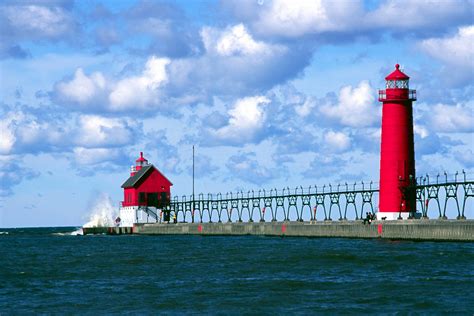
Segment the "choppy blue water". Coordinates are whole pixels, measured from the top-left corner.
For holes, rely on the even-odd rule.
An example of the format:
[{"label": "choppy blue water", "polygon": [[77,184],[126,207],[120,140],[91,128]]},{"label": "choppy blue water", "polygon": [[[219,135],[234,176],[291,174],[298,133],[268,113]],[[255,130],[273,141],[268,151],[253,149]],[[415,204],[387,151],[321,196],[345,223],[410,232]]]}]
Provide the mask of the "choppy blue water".
[{"label": "choppy blue water", "polygon": [[70,236],[71,228],[45,228],[41,229],[1,229],[0,240],[0,314],[46,313],[61,314],[108,314],[112,313],[153,314],[159,313],[176,314],[245,314],[384,313],[408,312],[473,314],[474,310],[474,243],[418,242],[401,242],[374,240],[307,238],[168,236]]}]

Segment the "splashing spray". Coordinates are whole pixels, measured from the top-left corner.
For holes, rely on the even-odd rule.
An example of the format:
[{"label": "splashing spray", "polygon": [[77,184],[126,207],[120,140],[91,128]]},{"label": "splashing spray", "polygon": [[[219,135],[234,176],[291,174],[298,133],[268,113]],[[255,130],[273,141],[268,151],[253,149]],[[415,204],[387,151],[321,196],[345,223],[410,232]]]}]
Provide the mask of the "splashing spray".
[{"label": "splashing spray", "polygon": [[116,216],[112,201],[109,195],[105,194],[101,194],[98,198],[93,205],[91,212],[89,216],[89,221],[82,227],[107,227],[114,226],[114,220]]}]

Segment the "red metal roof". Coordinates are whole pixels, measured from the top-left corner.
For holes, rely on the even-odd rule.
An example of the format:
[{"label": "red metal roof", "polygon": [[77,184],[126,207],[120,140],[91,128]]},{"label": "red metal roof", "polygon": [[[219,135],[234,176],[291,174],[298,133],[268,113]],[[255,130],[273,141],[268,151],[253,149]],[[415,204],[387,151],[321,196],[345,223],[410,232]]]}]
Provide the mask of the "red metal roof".
[{"label": "red metal roof", "polygon": [[160,172],[157,168],[152,165],[147,165],[138,171],[135,175],[131,176],[123,183],[121,187],[124,188],[134,188],[138,186],[145,179],[150,175],[153,170],[157,172],[162,178],[168,182],[171,187],[173,185],[169,179]]},{"label": "red metal roof", "polygon": [[408,76],[401,71],[399,69],[400,65],[398,64],[396,64],[395,67],[396,68],[395,71],[394,71],[385,78],[387,80],[408,80],[409,78],[409,76]]}]

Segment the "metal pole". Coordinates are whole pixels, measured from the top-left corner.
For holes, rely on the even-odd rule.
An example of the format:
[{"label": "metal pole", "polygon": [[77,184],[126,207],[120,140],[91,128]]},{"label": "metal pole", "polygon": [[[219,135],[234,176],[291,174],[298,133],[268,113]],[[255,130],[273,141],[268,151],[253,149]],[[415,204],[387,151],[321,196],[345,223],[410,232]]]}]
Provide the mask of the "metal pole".
[{"label": "metal pole", "polygon": [[195,173],[195,166],[194,149],[194,144],[193,147],[193,153],[192,157],[193,161],[192,170],[192,221],[194,224],[194,217],[195,201],[194,203],[195,197],[195,187],[194,183]]}]

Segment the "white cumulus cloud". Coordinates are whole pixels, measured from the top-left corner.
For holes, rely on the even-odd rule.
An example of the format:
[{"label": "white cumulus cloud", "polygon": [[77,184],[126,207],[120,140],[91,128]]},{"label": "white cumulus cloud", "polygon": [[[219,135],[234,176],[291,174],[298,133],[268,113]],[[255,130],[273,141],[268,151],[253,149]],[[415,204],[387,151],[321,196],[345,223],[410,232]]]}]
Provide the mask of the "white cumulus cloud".
[{"label": "white cumulus cloud", "polygon": [[4,17],[6,21],[5,21],[15,34],[27,37],[36,36],[46,38],[57,38],[73,30],[75,26],[70,14],[62,8],[57,6],[32,5],[28,4],[22,5],[20,1],[17,5],[13,5],[2,8],[0,12]]},{"label": "white cumulus cloud", "polygon": [[280,0],[271,1],[270,7],[260,11],[259,19],[254,23],[254,28],[262,33],[272,35],[280,35],[288,37],[296,37],[308,34],[322,33],[328,31],[338,31],[346,29],[353,24],[354,17],[363,13],[360,1],[337,1],[315,0],[311,1],[301,0],[292,1]]},{"label": "white cumulus cloud", "polygon": [[22,119],[21,113],[13,113],[11,112],[6,114],[4,118],[0,120],[0,154],[4,155],[10,153],[15,143],[16,139],[15,132],[14,134],[16,122]]},{"label": "white cumulus cloud", "polygon": [[466,106],[456,105],[452,105],[436,104],[432,109],[429,115],[430,126],[434,130],[442,132],[470,132],[474,131],[474,113],[472,109]]},{"label": "white cumulus cloud", "polygon": [[428,137],[430,134],[426,127],[422,126],[423,125],[414,124],[414,134],[419,135],[422,139]]},{"label": "white cumulus cloud", "polygon": [[340,132],[328,131],[328,132],[324,134],[324,140],[329,150],[335,152],[342,152],[346,150],[350,147],[351,141],[350,142],[350,137],[345,134],[346,133]]},{"label": "white cumulus cloud", "polygon": [[142,126],[134,120],[129,118],[109,118],[96,115],[74,115],[70,117],[56,116],[41,116],[27,108],[22,109],[13,109],[5,113],[0,120],[0,155],[17,154],[35,154],[41,152],[56,152],[63,153],[70,152],[74,147],[93,148],[117,148],[132,145],[138,132]]},{"label": "white cumulus cloud", "polygon": [[225,140],[236,143],[243,143],[252,140],[256,133],[264,127],[264,123],[266,118],[264,106],[271,102],[266,96],[255,96],[253,97],[247,97],[236,101],[232,109],[228,110],[229,119],[227,125],[216,130],[212,130],[211,132],[213,136],[220,140]]},{"label": "white cumulus cloud", "polygon": [[[452,77],[460,77],[460,81],[471,80],[474,76],[474,25],[459,28],[457,33],[450,37],[436,38],[432,38],[421,41],[419,45],[424,52],[432,57],[441,61],[445,66],[445,75]],[[449,80],[452,78],[446,78]]]},{"label": "white cumulus cloud", "polygon": [[307,116],[312,112],[314,107],[316,106],[316,101],[313,99],[315,98],[306,98],[304,102],[301,104],[295,106],[295,110],[298,115],[302,117],[306,117]]},{"label": "white cumulus cloud", "polygon": [[251,35],[243,24],[240,24],[221,30],[209,27],[204,27],[201,31],[201,35],[207,52],[215,52],[222,56],[250,55],[261,54],[268,54],[272,53],[272,50],[278,49],[281,47],[271,45],[266,43],[254,40]]},{"label": "white cumulus cloud", "polygon": [[116,149],[112,148],[93,148],[75,147],[73,150],[73,155],[75,163],[82,165],[91,165],[98,164],[112,160],[120,156],[120,152]]},{"label": "white cumulus cloud", "polygon": [[474,65],[474,25],[461,27],[456,34],[450,37],[440,38],[433,38],[427,39],[421,42],[421,46],[425,52],[434,57],[449,64],[452,64],[460,66],[466,66],[473,69]]},{"label": "white cumulus cloud", "polygon": [[371,86],[368,81],[361,81],[357,87],[347,86],[343,87],[339,92],[338,99],[338,104],[326,104],[321,107],[320,111],[328,117],[338,120],[342,125],[354,127],[359,127],[372,126],[379,118],[380,109],[374,106],[375,96],[375,91]]},{"label": "white cumulus cloud", "polygon": [[204,45],[204,51],[202,55],[192,58],[173,60],[169,67],[170,72],[169,87],[177,91],[182,91],[187,95],[198,95],[203,98],[218,95],[232,95],[237,96],[258,94],[263,89],[268,89],[296,75],[309,60],[309,54],[307,49],[293,50],[282,44],[276,44],[265,41],[257,40],[244,24],[236,24],[224,28],[210,27],[203,27],[200,32],[201,39]]},{"label": "white cumulus cloud", "polygon": [[160,99],[158,90],[162,85],[166,83],[168,79],[166,70],[166,66],[170,63],[170,60],[166,58],[158,58],[154,56],[149,58],[141,75],[123,79],[118,82],[109,95],[110,107],[113,110],[124,110],[134,108],[144,108],[150,105],[155,105],[159,103]]},{"label": "white cumulus cloud", "polygon": [[56,83],[55,88],[55,101],[60,104],[72,105],[82,110],[90,110],[94,111],[103,110],[117,112],[138,109],[144,110],[161,106],[163,104],[161,96],[163,85],[168,82],[167,67],[171,60],[165,58],[158,58],[155,56],[150,56],[147,61],[142,72],[138,75],[125,77],[119,80],[107,80],[101,72],[95,72],[90,75],[85,74],[82,68],[78,68],[71,80],[67,80]]},{"label": "white cumulus cloud", "polygon": [[76,144],[88,148],[100,147],[121,146],[132,143],[133,139],[133,130],[128,125],[125,119],[111,118],[107,118],[95,115],[81,115],[78,120],[78,128],[76,132]]},{"label": "white cumulus cloud", "polygon": [[393,28],[394,31],[398,30],[403,31],[420,29],[439,28],[441,24],[445,28],[445,25],[439,21],[447,23],[458,20],[469,19],[469,11],[471,11],[471,20],[472,18],[472,1],[442,0],[407,0],[403,1],[395,0],[388,0],[381,3],[377,9],[368,13],[365,19],[369,28]]},{"label": "white cumulus cloud", "polygon": [[78,68],[70,81],[60,82],[56,85],[56,90],[62,100],[66,100],[82,107],[85,107],[93,103],[104,91],[106,87],[106,81],[103,75],[99,72],[94,72],[89,76],[85,75],[82,68]]},{"label": "white cumulus cloud", "polygon": [[451,27],[472,22],[473,1],[443,0],[407,0],[403,1],[393,0],[377,1],[375,6],[367,6],[367,1],[357,0],[294,0],[290,1],[286,0],[260,1],[228,0],[224,3],[238,19],[247,23],[256,34],[272,37],[276,36],[294,39],[307,36],[330,34],[332,39],[341,34],[352,36],[362,35],[371,37],[386,31],[400,35],[410,35],[417,34],[423,37],[428,33],[432,34],[446,31]]},{"label": "white cumulus cloud", "polygon": [[4,117],[0,121],[0,154],[8,154],[20,152],[34,152],[46,150],[52,146],[56,146],[62,142],[66,137],[67,132],[61,133],[61,128],[50,123],[40,119],[34,115],[25,111],[17,110],[12,110],[4,114]]}]

